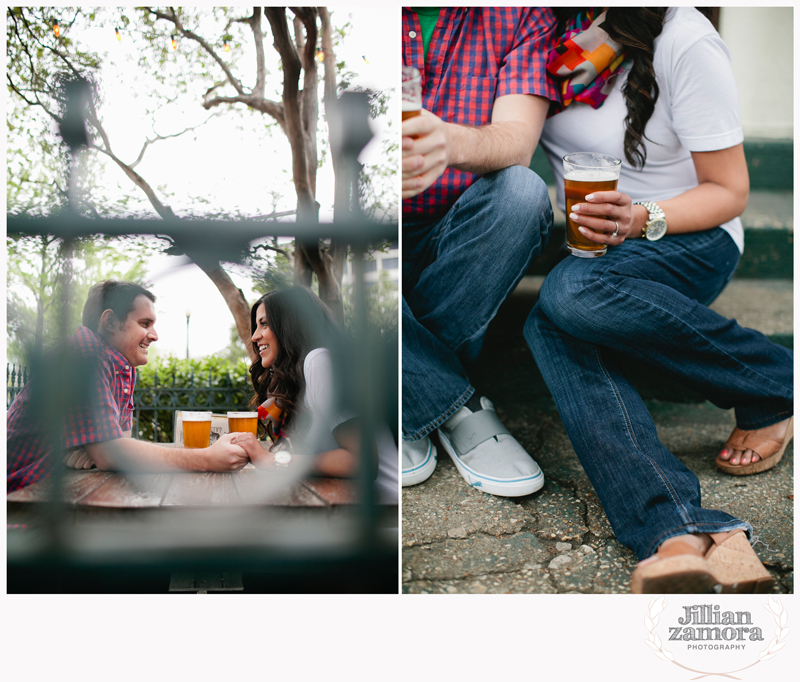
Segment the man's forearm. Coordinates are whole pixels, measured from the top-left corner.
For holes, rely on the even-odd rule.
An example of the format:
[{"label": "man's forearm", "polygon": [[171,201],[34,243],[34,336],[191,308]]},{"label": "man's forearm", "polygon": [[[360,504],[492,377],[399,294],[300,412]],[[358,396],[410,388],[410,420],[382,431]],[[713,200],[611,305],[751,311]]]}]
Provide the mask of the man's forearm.
[{"label": "man's forearm", "polygon": [[233,433],[224,435],[207,448],[192,449],[184,448],[170,448],[143,441],[124,438],[92,444],[85,446],[86,451],[99,468],[109,470],[161,472],[194,471],[222,472],[235,471],[246,465],[249,459],[245,446],[253,453],[260,445],[252,434]]},{"label": "man's forearm", "polygon": [[530,163],[538,138],[533,132],[530,125],[520,121],[502,121],[478,128],[446,123],[446,132],[449,138],[451,153],[450,166],[459,170],[479,174],[483,174],[516,165],[527,167]]},{"label": "man's forearm", "polygon": [[171,472],[182,471],[208,471],[206,449],[170,448],[129,438],[120,439],[87,445],[85,449],[100,469],[109,470]]}]

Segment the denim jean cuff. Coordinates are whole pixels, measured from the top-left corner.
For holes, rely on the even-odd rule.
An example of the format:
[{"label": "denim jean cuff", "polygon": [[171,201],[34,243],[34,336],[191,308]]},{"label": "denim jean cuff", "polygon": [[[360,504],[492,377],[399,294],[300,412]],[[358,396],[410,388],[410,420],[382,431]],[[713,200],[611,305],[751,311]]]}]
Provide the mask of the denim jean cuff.
[{"label": "denim jean cuff", "polygon": [[663,531],[656,537],[648,548],[646,554],[641,560],[652,556],[663,542],[670,538],[682,535],[704,533],[718,533],[741,529],[745,530],[748,540],[752,537],[752,526],[747,522],[733,519],[735,520],[725,523],[703,522],[683,524],[679,526]]},{"label": "denim jean cuff", "polygon": [[475,388],[470,385],[455,401],[447,411],[435,419],[412,434],[407,434],[404,426],[403,432],[403,440],[410,441],[414,441],[419,440],[427,436],[446,421],[466,403],[475,392]]},{"label": "denim jean cuff", "polygon": [[793,415],[793,402],[782,398],[774,398],[744,407],[737,407],[735,411],[737,427],[743,430],[752,430],[766,427],[785,420]]}]

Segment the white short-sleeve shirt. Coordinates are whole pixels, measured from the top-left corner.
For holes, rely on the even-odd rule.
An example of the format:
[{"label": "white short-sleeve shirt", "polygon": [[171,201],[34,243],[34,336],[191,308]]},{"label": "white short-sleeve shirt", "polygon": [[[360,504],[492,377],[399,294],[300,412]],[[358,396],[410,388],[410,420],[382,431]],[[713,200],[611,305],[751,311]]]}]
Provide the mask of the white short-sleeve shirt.
[{"label": "white short-sleeve shirt", "polygon": [[[357,416],[351,409],[336,404],[335,380],[331,355],[327,348],[317,348],[307,354],[304,363],[305,390],[301,397],[306,410],[298,425],[298,431],[304,435],[297,438],[309,445],[317,454],[339,448],[333,434],[334,428]],[[375,436],[379,457],[376,485],[380,502],[384,504],[397,504],[398,492],[398,451],[391,435],[385,425],[375,429]],[[290,433],[289,438],[294,440],[296,436]]]},{"label": "white short-sleeve shirt", "polygon": [[[744,138],[740,120],[738,95],[731,67],[729,51],[709,21],[693,7],[678,7],[667,10],[662,33],[655,39],[653,64],[660,95],[645,130],[647,158],[644,168],[636,171],[627,161],[624,154],[624,120],[627,114],[622,89],[627,79],[627,71],[619,74],[607,99],[597,111],[585,103],[573,103],[564,111],[546,120],[541,140],[555,175],[558,205],[564,209],[563,156],[570,152],[591,151],[614,155],[623,161],[617,189],[631,196],[633,201],[658,201],[673,198],[697,186],[698,182],[691,153],[721,150],[741,144]],[[730,234],[741,252],[744,246],[742,223],[738,217],[720,226]]]}]

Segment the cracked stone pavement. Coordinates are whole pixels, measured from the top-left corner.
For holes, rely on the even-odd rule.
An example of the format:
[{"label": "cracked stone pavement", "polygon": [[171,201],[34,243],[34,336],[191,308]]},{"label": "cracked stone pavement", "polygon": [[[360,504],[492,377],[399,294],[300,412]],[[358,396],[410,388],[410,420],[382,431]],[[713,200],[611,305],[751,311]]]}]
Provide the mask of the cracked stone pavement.
[{"label": "cracked stone pavement", "polygon": [[[542,467],[546,480],[544,488],[532,496],[511,499],[491,496],[467,485],[441,447],[437,470],[427,482],[402,490],[403,527],[402,586],[403,593],[628,593],[630,575],[637,562],[633,552],[616,541],[602,507],[577,458],[551,400],[515,401],[512,390],[501,395],[489,394],[503,422]],[[713,463],[716,453],[735,424],[732,414],[707,403],[674,403],[647,401],[664,445],[700,477],[704,506],[721,508],[751,523],[758,538],[754,548],[775,579],[774,593],[793,593],[793,445],[788,448],[781,463],[771,471],[748,477],[730,477],[718,471]]]}]

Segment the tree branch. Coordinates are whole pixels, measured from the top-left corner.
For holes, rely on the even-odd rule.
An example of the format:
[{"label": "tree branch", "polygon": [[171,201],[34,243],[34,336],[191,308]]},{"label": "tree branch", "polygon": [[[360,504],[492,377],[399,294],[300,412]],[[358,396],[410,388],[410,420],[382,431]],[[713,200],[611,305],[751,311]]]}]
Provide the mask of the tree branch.
[{"label": "tree branch", "polygon": [[299,80],[301,68],[300,59],[290,38],[285,10],[281,8],[267,7],[265,13],[269,21],[274,39],[274,44],[280,54],[284,72],[282,100],[284,108],[286,124],[285,130],[292,150],[292,166],[293,178],[297,195],[298,220],[318,221],[318,208],[311,188],[305,138],[302,124],[299,97]]},{"label": "tree branch", "polygon": [[261,26],[261,7],[255,7],[251,18],[250,25],[253,35],[255,43],[256,55],[256,84],[252,91],[254,96],[260,99],[264,99],[266,72],[265,59],[263,43],[264,39],[264,35]]},{"label": "tree branch", "polygon": [[286,127],[285,113],[283,104],[264,99],[259,99],[249,95],[238,95],[233,97],[219,96],[207,101],[203,102],[202,106],[207,110],[222,104],[230,104],[241,103],[262,113],[272,116],[281,127],[285,133]]},{"label": "tree branch", "polygon": [[130,168],[135,168],[142,160],[148,146],[158,141],[178,137],[188,132],[195,130],[209,122],[212,118],[220,116],[218,112],[211,115],[204,121],[195,126],[188,127],[181,131],[173,134],[161,135],[156,134],[155,138],[146,140],[136,160],[132,163],[128,164]]},{"label": "tree branch", "polygon": [[229,67],[219,56],[213,48],[202,37],[190,30],[185,28],[176,14],[174,9],[170,8],[170,15],[145,6],[144,10],[156,16],[157,19],[161,19],[172,23],[180,34],[198,43],[217,63],[221,67],[227,78],[239,95],[244,95],[245,93],[241,83],[233,74]]}]

